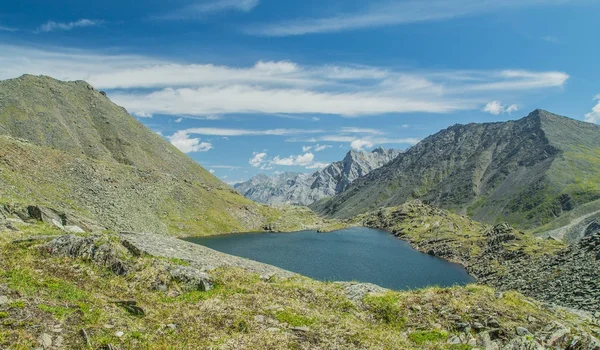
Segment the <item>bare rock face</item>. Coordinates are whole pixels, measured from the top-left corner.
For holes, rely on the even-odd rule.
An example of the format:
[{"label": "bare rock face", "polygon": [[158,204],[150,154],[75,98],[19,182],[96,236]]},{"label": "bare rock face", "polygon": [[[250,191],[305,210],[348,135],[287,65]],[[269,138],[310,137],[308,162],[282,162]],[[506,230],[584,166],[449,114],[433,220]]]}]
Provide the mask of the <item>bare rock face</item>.
[{"label": "bare rock face", "polygon": [[355,180],[389,163],[399,155],[402,151],[391,149],[376,148],[373,152],[353,151],[348,152],[344,160],[333,163],[325,168],[312,174],[287,172],[276,176],[270,177],[263,174],[258,175],[246,182],[235,185],[236,189],[246,197],[255,201],[272,205],[309,205],[324,198],[331,197],[346,190]]}]

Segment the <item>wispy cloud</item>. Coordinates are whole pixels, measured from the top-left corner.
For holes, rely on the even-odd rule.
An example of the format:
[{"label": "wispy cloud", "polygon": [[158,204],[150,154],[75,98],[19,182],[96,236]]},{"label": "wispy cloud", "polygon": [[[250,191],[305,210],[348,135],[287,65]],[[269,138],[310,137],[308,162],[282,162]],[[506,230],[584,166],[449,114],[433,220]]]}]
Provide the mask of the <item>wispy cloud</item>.
[{"label": "wispy cloud", "polygon": [[202,18],[212,14],[229,11],[234,11],[249,12],[259,5],[260,0],[214,0],[212,1],[197,1],[191,4],[175,10],[169,13],[156,16],[153,17],[157,19],[170,20],[187,19]]},{"label": "wispy cloud", "polygon": [[446,20],[455,18],[482,14],[522,7],[530,6],[562,3],[569,1],[545,0],[418,0],[401,1],[387,0],[368,5],[358,11],[344,14],[318,18],[294,20],[288,20],[273,24],[261,25],[246,29],[249,34],[265,36],[290,36],[320,33],[328,33],[384,26],[408,24],[421,22]]},{"label": "wispy cloud", "polygon": [[79,19],[79,20],[71,22],[61,22],[49,21],[39,27],[35,32],[42,32],[65,31],[69,31],[75,28],[89,27],[98,26],[104,22],[99,20],[83,19]]},{"label": "wispy cloud", "polygon": [[593,107],[591,112],[585,115],[585,119],[587,122],[594,123],[600,123],[600,94],[594,97],[594,101],[598,101],[596,105]]},{"label": "wispy cloud", "polygon": [[86,80],[96,87],[107,91],[112,100],[127,108],[129,112],[140,116],[167,115],[179,117],[211,119],[230,114],[268,114],[274,116],[300,116],[320,119],[315,115],[339,115],[345,117],[359,117],[395,113],[443,113],[482,109],[488,102],[499,98],[509,99],[546,89],[563,87],[570,75],[559,71],[500,70],[440,70],[406,69],[398,70],[382,67],[370,67],[351,65],[338,66],[334,65],[305,66],[289,61],[261,61],[249,66],[229,66],[172,62],[149,57],[132,55],[110,55],[63,49],[44,50],[0,44],[0,79],[16,77],[24,73],[49,75],[62,80]]},{"label": "wispy cloud", "polygon": [[271,129],[263,130],[241,129],[217,128],[189,128],[191,129],[182,130],[189,134],[207,135],[216,136],[226,136],[230,137],[241,136],[284,136],[298,134],[306,134],[319,133],[323,132],[322,130],[304,129]]},{"label": "wispy cloud", "polygon": [[0,24],[0,31],[15,32],[19,30],[16,28],[4,26]]}]

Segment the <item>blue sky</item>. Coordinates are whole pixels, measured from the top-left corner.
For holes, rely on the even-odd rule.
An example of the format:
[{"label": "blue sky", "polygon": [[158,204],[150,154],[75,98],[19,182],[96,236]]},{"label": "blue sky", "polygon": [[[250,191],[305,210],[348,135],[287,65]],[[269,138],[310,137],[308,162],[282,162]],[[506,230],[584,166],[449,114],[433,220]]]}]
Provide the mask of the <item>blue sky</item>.
[{"label": "blue sky", "polygon": [[431,134],[456,123],[500,121],[520,118],[538,107],[589,122],[600,122],[600,71],[598,67],[600,1],[586,0],[388,0],[366,1],[332,0],[216,0],[134,1],[0,0],[0,79],[15,78],[25,73],[49,75],[64,80],[82,79],[107,92],[109,97],[226,182],[241,181],[261,172],[310,171],[342,158],[350,148],[368,150],[379,146],[405,149]]}]

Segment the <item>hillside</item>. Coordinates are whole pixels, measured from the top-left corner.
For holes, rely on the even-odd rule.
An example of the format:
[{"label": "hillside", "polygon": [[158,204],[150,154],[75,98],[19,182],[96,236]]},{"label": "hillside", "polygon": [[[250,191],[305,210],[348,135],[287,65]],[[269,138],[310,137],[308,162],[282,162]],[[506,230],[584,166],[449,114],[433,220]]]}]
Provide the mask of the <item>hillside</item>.
[{"label": "hillside", "polygon": [[507,222],[516,227],[528,229],[547,224],[583,205],[600,198],[600,126],[577,121],[541,110],[537,110],[521,120],[495,123],[455,125],[427,138],[401,155],[389,164],[357,180],[346,191],[328,200],[315,203],[311,208],[324,215],[340,218],[346,218],[381,207],[398,205],[414,199],[420,199],[434,205],[468,215],[475,220],[490,223]]},{"label": "hillside", "polygon": [[[27,76],[0,82],[0,203],[18,207],[36,205],[48,207],[64,215],[62,221],[73,221],[88,230],[98,225],[115,230],[159,233],[177,235],[202,235],[227,232],[259,230],[284,216],[280,212],[258,205],[238,194],[164,139],[144,126],[120,107],[112,103],[105,95],[83,81],[61,82],[48,77]],[[312,225],[319,219],[307,218]]]},{"label": "hillside", "polygon": [[288,172],[270,177],[263,174],[258,175],[246,182],[234,185],[235,189],[248,198],[258,202],[273,205],[289,204],[294,205],[309,205],[324,198],[330,197],[344,191],[355,180],[388,163],[397,157],[402,151],[392,149],[388,150],[382,148],[378,148],[371,152],[350,150],[343,160],[331,164],[323,169],[310,174]]},{"label": "hillside", "polygon": [[591,314],[542,303],[514,291],[500,292],[482,285],[395,292],[369,284],[318,282],[266,265],[230,256],[166,236],[147,234],[116,234],[112,233],[67,235],[55,228],[31,221],[26,223],[8,215],[12,229],[0,232],[0,348],[15,349],[175,349],[333,349],[515,349],[566,348],[576,343],[575,349],[591,350],[600,347],[600,330],[598,321]]}]

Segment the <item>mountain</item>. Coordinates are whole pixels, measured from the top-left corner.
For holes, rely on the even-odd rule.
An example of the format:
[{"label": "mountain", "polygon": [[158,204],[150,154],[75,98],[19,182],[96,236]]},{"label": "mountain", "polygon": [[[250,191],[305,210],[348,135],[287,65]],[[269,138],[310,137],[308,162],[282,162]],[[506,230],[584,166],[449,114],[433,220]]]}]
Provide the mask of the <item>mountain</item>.
[{"label": "mountain", "polygon": [[279,216],[277,212],[246,199],[207,171],[160,136],[153,132],[127,113],[125,109],[112,103],[106,95],[83,81],[63,82],[51,78],[26,75],[19,78],[0,82],[0,203],[26,207],[30,205],[46,206],[90,229],[96,221],[108,229],[144,232],[167,233],[175,235],[198,235],[223,232],[258,230]]},{"label": "mountain", "polygon": [[[381,207],[398,205],[416,199],[469,216],[476,220],[491,223],[505,221],[516,227],[527,229],[545,225],[570,212],[600,198],[600,126],[571,119],[540,110],[536,110],[524,118],[516,121],[478,124],[455,125],[425,139],[396,158],[393,162],[355,181],[347,190],[328,200],[316,203],[311,207],[317,212],[331,217],[346,218]],[[597,205],[589,205],[581,215],[600,209]]]},{"label": "mountain", "polygon": [[356,179],[390,162],[399,155],[402,151],[392,149],[388,150],[378,148],[371,152],[350,150],[342,161],[333,163],[321,170],[311,174],[286,172],[272,177],[260,174],[248,181],[234,186],[238,191],[248,198],[258,202],[273,205],[291,204],[296,205],[309,205],[324,198],[333,196],[345,190]]}]

